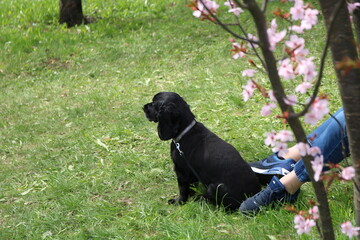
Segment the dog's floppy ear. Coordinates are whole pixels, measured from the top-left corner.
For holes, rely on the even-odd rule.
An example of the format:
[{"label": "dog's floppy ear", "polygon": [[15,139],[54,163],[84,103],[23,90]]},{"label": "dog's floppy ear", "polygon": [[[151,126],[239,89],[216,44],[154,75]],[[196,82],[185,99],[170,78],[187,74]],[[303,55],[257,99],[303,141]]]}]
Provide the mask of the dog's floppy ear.
[{"label": "dog's floppy ear", "polygon": [[158,112],[155,108],[153,103],[148,103],[143,106],[143,110],[146,116],[149,121],[158,122]]},{"label": "dog's floppy ear", "polygon": [[163,140],[168,140],[175,137],[178,133],[180,125],[180,113],[178,109],[174,103],[170,103],[166,104],[163,104],[160,108],[158,114],[158,134],[160,139]]}]

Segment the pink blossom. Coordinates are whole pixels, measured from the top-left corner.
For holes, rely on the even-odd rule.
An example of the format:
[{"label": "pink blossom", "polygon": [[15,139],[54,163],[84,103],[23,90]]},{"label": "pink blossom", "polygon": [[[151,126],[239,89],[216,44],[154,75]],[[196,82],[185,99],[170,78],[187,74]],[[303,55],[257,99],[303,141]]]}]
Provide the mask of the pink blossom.
[{"label": "pink blossom", "polygon": [[341,225],[341,229],[342,233],[346,234],[349,238],[351,238],[355,236],[358,236],[359,233],[358,232],[360,229],[360,227],[353,227],[353,226],[350,221],[347,221],[342,224]]},{"label": "pink blossom", "polygon": [[295,7],[290,8],[290,12],[292,19],[292,20],[296,21],[297,20],[302,20],[304,17],[305,12],[304,8],[303,3],[302,1],[297,1],[294,6]]},{"label": "pink blossom", "polygon": [[315,220],[319,219],[319,211],[318,206],[315,206],[309,209],[309,214],[311,214],[313,219]]},{"label": "pink blossom", "polygon": [[193,16],[197,18],[200,18],[202,14],[202,12],[198,10],[196,10],[193,12]]},{"label": "pink blossom", "polygon": [[208,15],[209,13],[206,9],[206,8],[208,9],[212,12],[216,12],[216,11],[219,7],[219,6],[215,1],[207,0],[203,0],[202,3],[199,1],[198,2],[198,9],[204,13],[204,14]]},{"label": "pink blossom", "polygon": [[305,40],[302,38],[300,38],[296,35],[291,35],[290,38],[290,40],[285,42],[286,46],[287,46],[292,49],[299,48],[303,48],[305,43]]},{"label": "pink blossom", "polygon": [[360,3],[356,2],[357,3],[347,3],[347,7],[350,14],[353,14],[354,10],[358,7],[360,6]]},{"label": "pink blossom", "polygon": [[316,156],[321,155],[321,150],[320,148],[316,146],[313,146],[309,148],[307,154],[311,156],[316,157]]},{"label": "pink blossom", "polygon": [[345,180],[351,180],[354,176],[355,178],[355,168],[351,166],[344,168],[341,173],[341,177]]},{"label": "pink blossom", "polygon": [[304,30],[301,26],[297,25],[293,25],[289,27],[289,30],[293,31],[299,34],[301,34],[305,32],[302,30]]},{"label": "pink blossom", "polygon": [[281,78],[282,76],[285,80],[294,79],[295,77],[295,75],[294,70],[289,58],[283,59],[285,60],[280,61],[280,65],[278,69],[278,73]]},{"label": "pink blossom", "polygon": [[243,86],[244,89],[242,93],[244,101],[248,101],[250,97],[252,97],[254,91],[256,87],[254,83],[250,80],[247,83],[247,85]]},{"label": "pink blossom", "polygon": [[286,41],[285,43],[292,51],[293,49],[293,54],[296,59],[303,59],[309,52],[308,50],[304,48],[305,42],[305,40],[304,39],[299,37],[296,35],[291,35],[289,41]]},{"label": "pink blossom", "polygon": [[251,77],[253,77],[256,72],[256,70],[252,69],[247,69],[243,71],[242,72],[242,76]]},{"label": "pink blossom", "polygon": [[277,106],[273,103],[269,103],[271,104],[267,104],[262,108],[261,113],[262,116],[267,116],[271,114],[272,109],[276,107]]},{"label": "pink blossom", "polygon": [[[258,41],[259,39],[255,36],[249,33],[248,34],[247,38],[250,40],[254,41]],[[258,47],[258,45],[254,43],[251,44],[250,42],[247,44],[249,48],[256,47],[254,48]]]},{"label": "pink blossom", "polygon": [[314,171],[314,179],[315,181],[319,181],[321,173],[322,173],[323,166],[324,164],[323,159],[323,155],[319,155],[321,156],[316,156],[313,161],[311,161],[312,168]]},{"label": "pink blossom", "polygon": [[270,90],[268,94],[269,94],[270,101],[275,102],[277,102],[277,99],[275,98],[273,90]]},{"label": "pink blossom", "polygon": [[312,107],[317,113],[318,114],[324,115],[329,113],[328,104],[328,100],[326,99],[319,99],[317,98],[314,102],[312,106]]},{"label": "pink blossom", "polygon": [[290,95],[285,98],[284,97],[284,102],[288,105],[292,106],[296,104],[297,102],[297,98],[296,96],[292,94],[293,95]]},{"label": "pink blossom", "polygon": [[276,44],[281,41],[282,41],[286,34],[286,30],[280,31],[282,32],[277,32],[277,28],[276,19],[273,19],[271,23],[270,29],[269,27],[267,30],[267,32],[270,44],[270,49],[271,51],[275,50]]},{"label": "pink blossom", "polygon": [[328,104],[328,100],[326,99],[322,99],[316,98],[309,110],[309,112],[305,114],[305,122],[314,125],[320,120],[327,114],[329,113]]},{"label": "pink blossom", "polygon": [[316,226],[316,224],[314,220],[312,219],[305,219],[303,216],[299,215],[295,215],[294,220],[296,230],[297,228],[297,233],[300,235],[304,233],[307,234],[310,232],[312,227]]},{"label": "pink blossom", "polygon": [[317,73],[315,70],[315,65],[312,60],[314,59],[312,58],[306,58],[308,59],[303,59],[299,61],[298,60],[298,65],[296,69],[296,71],[299,75],[303,75],[305,81],[312,82],[317,75]]},{"label": "pink blossom", "polygon": [[234,13],[235,16],[239,16],[240,14],[240,13],[244,12],[242,8],[238,7],[237,6],[233,1],[229,0],[228,0],[223,4],[229,7],[230,9],[229,8],[228,12],[233,13]]},{"label": "pink blossom", "polygon": [[318,20],[317,16],[319,13],[319,11],[315,9],[311,9],[309,8],[305,10],[305,12],[304,17],[301,23],[301,25],[303,28],[308,30],[312,28],[312,26],[316,25]]},{"label": "pink blossom", "polygon": [[228,12],[233,13],[234,13],[235,16],[239,16],[240,14],[240,13],[244,12],[242,8],[236,7],[238,8],[233,8],[229,10],[228,11]]},{"label": "pink blossom", "polygon": [[315,113],[311,112],[309,112],[305,114],[304,118],[304,122],[312,125],[316,125],[319,120],[318,119]]},{"label": "pink blossom", "polygon": [[239,43],[235,42],[233,42],[232,44],[233,50],[232,48],[233,55],[231,56],[235,59],[241,58],[245,56],[245,49],[243,48],[242,47]]},{"label": "pink blossom", "polygon": [[302,157],[306,156],[308,153],[308,151],[310,147],[307,143],[301,142],[300,142],[296,144],[297,150],[298,148],[299,153]]},{"label": "pink blossom", "polygon": [[301,94],[305,94],[308,90],[312,88],[312,84],[308,82],[304,82],[302,83],[295,88],[295,91],[301,93]]},{"label": "pink blossom", "polygon": [[264,142],[265,142],[265,145],[274,147],[276,142],[276,137],[277,133],[275,131],[271,131],[271,132],[266,133],[266,138]]},{"label": "pink blossom", "polygon": [[275,145],[272,150],[273,152],[277,152],[277,153],[279,157],[283,157],[285,155],[289,152],[288,148],[287,143],[283,142],[275,142]]},{"label": "pink blossom", "polygon": [[294,137],[292,132],[288,130],[282,130],[277,134],[276,139],[281,140],[279,141],[284,142],[293,141],[294,139]]},{"label": "pink blossom", "polygon": [[231,0],[226,0],[224,3],[224,5],[230,7],[228,8],[232,8],[236,6],[236,4]]}]

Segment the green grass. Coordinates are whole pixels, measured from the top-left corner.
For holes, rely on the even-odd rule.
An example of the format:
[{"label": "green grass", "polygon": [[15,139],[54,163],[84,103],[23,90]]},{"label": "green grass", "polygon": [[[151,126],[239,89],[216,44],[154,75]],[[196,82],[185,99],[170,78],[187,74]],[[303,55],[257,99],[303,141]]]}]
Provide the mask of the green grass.
[{"label": "green grass", "polygon": [[[272,151],[263,145],[265,131],[284,127],[276,119],[260,117],[261,97],[257,96],[245,104],[241,98],[242,84],[241,71],[249,67],[243,62],[231,60],[229,36],[216,26],[194,19],[183,1],[158,0],[154,1],[109,1],[91,0],[83,1],[84,13],[98,19],[95,23],[70,29],[57,24],[58,1],[13,0],[0,2],[0,130],[0,239],[265,239],[318,239],[315,229],[310,236],[298,236],[293,226],[293,215],[280,207],[267,209],[254,218],[247,218],[238,213],[230,214],[205,203],[191,201],[183,206],[168,206],[166,200],[177,195],[177,185],[169,155],[169,143],[160,141],[157,136],[156,125],[146,120],[141,108],[159,91],[176,91],[186,99],[199,120],[221,137],[235,146],[247,161],[259,160]],[[338,227],[346,219],[353,219],[352,193],[351,184],[336,183],[329,195],[338,240],[343,238]],[[332,111],[339,106],[336,78],[330,65],[326,69],[323,91],[331,96]],[[307,201],[314,197],[311,187],[306,185],[295,206],[300,209],[308,209]],[[312,51],[321,52],[323,31],[320,26],[318,31],[307,38],[318,43],[310,46]]]}]

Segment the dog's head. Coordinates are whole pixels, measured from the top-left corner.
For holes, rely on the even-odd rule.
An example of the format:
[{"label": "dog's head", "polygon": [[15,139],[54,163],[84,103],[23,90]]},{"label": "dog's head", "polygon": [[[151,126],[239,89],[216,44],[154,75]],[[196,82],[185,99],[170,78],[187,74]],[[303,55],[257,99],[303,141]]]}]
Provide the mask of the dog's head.
[{"label": "dog's head", "polygon": [[175,137],[193,121],[195,117],[190,110],[189,106],[178,94],[171,92],[160,92],[155,95],[152,102],[144,105],[143,109],[148,120],[158,123],[158,135],[161,140],[168,140]]}]

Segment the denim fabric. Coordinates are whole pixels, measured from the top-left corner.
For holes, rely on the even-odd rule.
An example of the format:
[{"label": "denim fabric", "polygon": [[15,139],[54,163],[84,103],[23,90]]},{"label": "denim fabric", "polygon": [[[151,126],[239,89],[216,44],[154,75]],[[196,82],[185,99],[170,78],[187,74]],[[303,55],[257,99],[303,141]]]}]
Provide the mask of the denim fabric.
[{"label": "denim fabric", "polygon": [[[310,146],[316,146],[320,148],[322,152],[324,159],[324,163],[338,163],[344,159],[344,154],[346,155],[345,157],[349,156],[349,152],[348,139],[346,131],[345,117],[344,115],[343,108],[340,108],[333,116],[328,119],[311,133],[307,136]],[[294,170],[299,181],[304,182],[311,181],[304,165],[303,160],[299,160],[295,165]],[[345,145],[343,148],[343,144]]]}]

